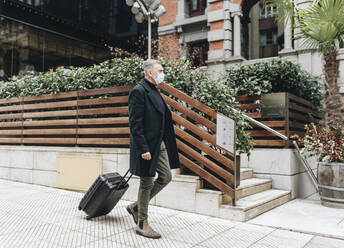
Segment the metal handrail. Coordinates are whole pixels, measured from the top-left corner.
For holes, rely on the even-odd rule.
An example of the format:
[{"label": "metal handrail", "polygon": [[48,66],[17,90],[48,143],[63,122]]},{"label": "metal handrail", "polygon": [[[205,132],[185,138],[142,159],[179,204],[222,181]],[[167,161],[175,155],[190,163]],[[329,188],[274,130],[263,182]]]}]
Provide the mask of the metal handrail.
[{"label": "metal handrail", "polygon": [[243,116],[243,117],[251,122],[252,122],[268,131],[285,140],[289,140],[290,139],[286,136],[269,127],[258,121],[248,116],[237,110],[233,108],[231,108],[234,112],[239,114]]},{"label": "metal handrail", "polygon": [[319,190],[318,182],[317,178],[314,173],[309,164],[305,158],[302,154],[302,153],[296,141],[293,141],[293,143],[295,147],[298,152],[298,156],[302,163],[304,167],[308,173],[310,177],[312,182],[317,190],[318,192]]},{"label": "metal handrail", "polygon": [[[312,182],[317,190],[319,192],[318,181],[309,164],[302,154],[302,153],[295,140],[293,143],[295,147],[299,158],[310,177]],[[232,108],[230,109],[234,110],[232,111],[239,114],[243,116],[243,117],[251,122],[252,122],[270,132],[276,135],[285,140],[289,140],[290,139],[286,136],[269,127],[258,121],[244,114],[236,109]]]}]

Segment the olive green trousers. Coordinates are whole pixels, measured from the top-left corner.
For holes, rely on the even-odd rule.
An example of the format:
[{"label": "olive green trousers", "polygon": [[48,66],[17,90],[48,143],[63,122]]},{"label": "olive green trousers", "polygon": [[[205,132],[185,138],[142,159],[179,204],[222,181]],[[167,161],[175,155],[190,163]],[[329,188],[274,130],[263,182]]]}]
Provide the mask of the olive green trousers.
[{"label": "olive green trousers", "polygon": [[148,208],[150,200],[155,196],[171,181],[172,177],[166,147],[164,142],[162,142],[161,145],[157,168],[158,177],[156,179],[153,177],[140,177],[140,185],[138,193],[138,199],[137,203],[138,209],[138,220],[146,220],[148,217]]}]

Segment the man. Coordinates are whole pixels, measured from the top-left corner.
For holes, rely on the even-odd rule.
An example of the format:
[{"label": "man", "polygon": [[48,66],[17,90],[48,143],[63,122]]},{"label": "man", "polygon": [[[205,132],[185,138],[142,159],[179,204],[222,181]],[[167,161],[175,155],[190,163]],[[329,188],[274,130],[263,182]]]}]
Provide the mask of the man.
[{"label": "man", "polygon": [[[136,229],[136,233],[145,237],[158,239],[162,236],[152,229],[148,223],[148,207],[149,201],[171,181],[171,169],[179,168],[179,161],[175,135],[173,127],[172,115],[156,87],[163,82],[164,78],[163,68],[158,61],[150,59],[144,62],[143,67],[145,74],[145,78],[140,81],[138,85],[133,88],[129,95],[129,115],[130,137],[130,170],[132,174],[140,177],[140,184],[137,201],[127,207],[127,211],[132,215],[134,220],[137,225]],[[154,180],[157,171],[158,177]]]}]

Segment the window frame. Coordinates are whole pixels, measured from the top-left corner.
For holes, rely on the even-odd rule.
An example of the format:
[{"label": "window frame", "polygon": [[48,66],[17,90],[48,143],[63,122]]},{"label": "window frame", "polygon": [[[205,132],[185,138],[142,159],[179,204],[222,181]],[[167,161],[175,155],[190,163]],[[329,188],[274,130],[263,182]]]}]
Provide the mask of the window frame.
[{"label": "window frame", "polygon": [[193,0],[189,0],[188,3],[189,1],[189,16],[192,17],[203,15],[205,14],[205,10],[207,7],[207,1],[205,0],[196,0],[198,5],[196,9],[194,11],[192,8]]}]

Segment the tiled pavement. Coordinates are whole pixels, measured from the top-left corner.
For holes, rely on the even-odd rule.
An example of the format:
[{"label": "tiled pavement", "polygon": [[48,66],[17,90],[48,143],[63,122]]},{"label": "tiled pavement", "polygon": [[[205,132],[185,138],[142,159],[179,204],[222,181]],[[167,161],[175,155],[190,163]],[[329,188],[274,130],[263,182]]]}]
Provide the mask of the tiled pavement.
[{"label": "tiled pavement", "polygon": [[74,192],[15,182],[0,180],[0,248],[61,248],[65,247],[72,248],[76,247],[91,248],[129,248],[133,247],[148,248],[185,248],[191,247],[206,248],[240,248],[244,247],[261,248],[296,248],[300,247],[311,248],[344,248],[344,240],[334,239],[250,224],[235,222],[189,213],[156,207],[150,207],[150,220],[153,227],[162,234],[163,238],[159,240],[152,240],[141,237],[135,234],[133,221],[124,208],[129,202],[121,201],[109,215],[89,221],[85,220],[85,214],[77,209],[78,204],[83,194]]}]

